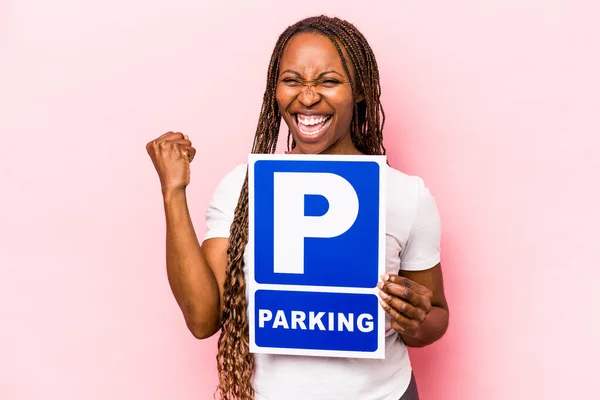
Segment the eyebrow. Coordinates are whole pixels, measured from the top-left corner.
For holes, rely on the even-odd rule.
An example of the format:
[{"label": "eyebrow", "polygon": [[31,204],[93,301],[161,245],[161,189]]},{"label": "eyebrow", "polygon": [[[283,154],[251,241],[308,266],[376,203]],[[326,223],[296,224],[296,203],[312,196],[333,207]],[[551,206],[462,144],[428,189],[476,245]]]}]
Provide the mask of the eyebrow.
[{"label": "eyebrow", "polygon": [[[316,79],[320,79],[324,76],[330,73],[334,73],[342,77],[343,77],[343,75],[336,71],[332,70],[327,70],[329,71],[325,71],[319,74]],[[296,71],[289,69],[284,71],[280,74],[282,75],[286,73],[290,73],[299,77],[301,77],[301,74]]]}]

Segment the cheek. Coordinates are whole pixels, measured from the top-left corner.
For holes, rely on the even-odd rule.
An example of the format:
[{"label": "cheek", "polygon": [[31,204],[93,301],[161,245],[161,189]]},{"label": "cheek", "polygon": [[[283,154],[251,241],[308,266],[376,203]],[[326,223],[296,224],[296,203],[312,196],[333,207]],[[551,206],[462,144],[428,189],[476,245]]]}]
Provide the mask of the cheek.
[{"label": "cheek", "polygon": [[349,86],[347,87],[341,87],[333,89],[329,89],[323,92],[324,97],[328,99],[335,107],[340,112],[353,109],[354,101],[353,97],[352,92]]},{"label": "cheek", "polygon": [[292,97],[288,90],[287,89],[280,86],[278,86],[275,92],[275,96],[276,102],[279,108],[280,112],[284,111],[287,109],[291,102]]},{"label": "cheek", "polygon": [[351,93],[344,93],[344,94],[336,98],[336,108],[338,112],[338,118],[343,121],[351,121],[353,116],[354,108],[354,101]]}]

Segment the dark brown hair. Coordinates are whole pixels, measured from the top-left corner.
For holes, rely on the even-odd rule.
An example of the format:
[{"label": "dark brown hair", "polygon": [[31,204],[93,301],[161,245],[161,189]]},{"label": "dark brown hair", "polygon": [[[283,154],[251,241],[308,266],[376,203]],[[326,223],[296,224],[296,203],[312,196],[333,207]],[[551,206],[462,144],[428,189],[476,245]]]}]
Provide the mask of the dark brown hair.
[{"label": "dark brown hair", "polygon": [[[385,154],[382,133],[385,117],[380,101],[381,89],[377,64],[372,50],[364,36],[351,24],[341,19],[320,16],[305,19],[287,28],[280,36],[274,49],[268,69],[266,88],[253,146],[252,153],[269,154],[275,153],[281,121],[275,94],[278,78],[280,61],[287,42],[294,35],[301,32],[314,32],[327,36],[336,47],[351,85],[354,98],[362,91],[365,99],[356,103],[351,124],[351,137],[356,148],[364,154],[376,155]],[[254,370],[254,359],[249,350],[249,333],[243,255],[248,239],[248,183],[246,177],[241,191],[230,233],[226,274],[222,310],[222,329],[218,344],[217,362],[219,377],[219,385],[217,390],[222,399],[253,399],[252,377]],[[356,83],[352,79],[348,61],[352,63],[356,71]],[[294,148],[295,144],[288,132],[288,149]],[[342,47],[346,50],[350,60],[344,58]]]}]

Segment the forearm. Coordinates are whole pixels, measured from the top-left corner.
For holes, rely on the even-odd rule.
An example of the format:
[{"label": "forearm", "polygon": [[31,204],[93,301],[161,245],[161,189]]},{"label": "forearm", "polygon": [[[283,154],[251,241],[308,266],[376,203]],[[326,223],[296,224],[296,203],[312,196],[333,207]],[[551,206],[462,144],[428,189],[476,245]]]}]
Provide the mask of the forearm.
[{"label": "forearm", "polygon": [[166,220],[166,259],[168,280],[172,291],[177,302],[183,313],[187,326],[194,335],[199,338],[209,337],[219,329],[220,319],[220,301],[219,288],[213,272],[207,262],[195,232],[189,213],[185,191],[180,190],[164,193],[164,204]]},{"label": "forearm", "polygon": [[445,308],[434,306],[432,306],[431,310],[421,325],[416,336],[409,336],[400,334],[405,344],[410,347],[422,347],[430,345],[441,338],[445,333],[447,329],[449,320],[449,313]]}]

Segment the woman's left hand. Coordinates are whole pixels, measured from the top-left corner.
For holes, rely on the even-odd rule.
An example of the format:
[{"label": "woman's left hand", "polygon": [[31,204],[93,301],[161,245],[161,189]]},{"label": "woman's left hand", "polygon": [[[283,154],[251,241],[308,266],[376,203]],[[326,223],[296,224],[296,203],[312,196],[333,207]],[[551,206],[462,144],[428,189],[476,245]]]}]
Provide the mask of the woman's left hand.
[{"label": "woman's left hand", "polygon": [[393,274],[385,274],[378,284],[381,307],[391,316],[391,325],[394,330],[403,335],[415,337],[419,334],[420,326],[426,318],[430,311],[432,306],[433,292],[428,288],[406,278]]}]

